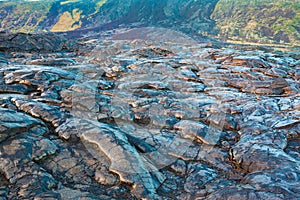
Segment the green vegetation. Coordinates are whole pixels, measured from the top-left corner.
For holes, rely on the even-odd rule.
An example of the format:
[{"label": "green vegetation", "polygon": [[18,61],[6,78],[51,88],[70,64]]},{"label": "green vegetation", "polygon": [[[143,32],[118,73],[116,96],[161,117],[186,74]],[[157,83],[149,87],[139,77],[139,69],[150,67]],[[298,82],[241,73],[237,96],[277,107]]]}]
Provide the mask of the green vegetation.
[{"label": "green vegetation", "polygon": [[95,7],[95,11],[93,13],[89,14],[89,19],[90,19],[95,15],[100,12],[100,8],[108,1],[106,0],[98,0],[96,3]]},{"label": "green vegetation", "polygon": [[[60,15],[58,20],[52,27],[50,31],[53,32],[63,32],[68,31],[75,30],[82,27],[84,23],[86,16],[90,16],[98,14],[101,7],[105,4],[107,0],[92,0],[88,1],[80,0],[66,0],[60,2],[61,8],[63,11]],[[89,21],[92,18],[88,18]],[[92,23],[90,22],[88,21],[88,23]]]},{"label": "green vegetation", "polygon": [[[84,27],[84,28],[98,26],[104,23],[112,22],[121,17],[126,16],[129,18],[124,18],[122,23],[127,23],[139,22],[143,24],[156,24],[182,31],[188,33],[200,33],[203,35],[207,35],[216,33],[217,37],[228,41],[258,43],[263,44],[281,44],[300,45],[300,1],[292,0],[207,0],[198,1],[190,0],[144,0],[140,2],[132,0],[128,1],[102,0],[60,0],[56,1],[14,1],[0,2],[0,30],[8,30],[12,32],[29,32],[50,31],[55,32],[75,30]],[[103,5],[107,5],[107,12],[102,12]],[[211,17],[216,23],[216,27],[213,21],[209,19]],[[130,12],[127,16],[126,12]]]},{"label": "green vegetation", "polygon": [[239,41],[262,43],[276,43],[283,44],[300,45],[300,1],[288,0],[284,1],[280,0],[220,0],[217,5],[213,14],[212,17],[217,23],[217,27],[218,35],[221,39]]},{"label": "green vegetation", "polygon": [[96,5],[96,11],[100,11],[98,10],[108,1],[106,0],[101,0],[97,2]]},{"label": "green vegetation", "polygon": [[66,0],[68,1],[63,1],[59,3],[62,5],[63,5],[71,3],[79,2],[81,0]]},{"label": "green vegetation", "polygon": [[[49,13],[54,5],[55,5],[55,1],[49,1],[11,2],[0,2],[0,30],[8,30],[11,32],[22,32],[26,33],[43,31],[50,30],[51,32],[66,31],[74,30],[80,28],[84,25],[84,21],[87,16],[97,15],[99,13],[100,9],[108,0],[92,0],[88,1],[82,0],[62,0],[58,2],[59,7],[55,8],[54,13]],[[46,24],[51,27],[42,27]],[[91,22],[85,21],[86,24]]]},{"label": "green vegetation", "polygon": [[45,1],[41,2],[2,2],[0,5],[1,14],[0,12],[1,25],[1,29],[8,30],[12,32],[25,32],[25,33],[37,31],[40,24],[46,17],[48,12],[49,12],[52,3]]},{"label": "green vegetation", "polygon": [[63,13],[60,17],[58,22],[52,27],[51,32],[62,32],[66,31],[75,30],[81,27],[82,23],[80,20],[82,11],[77,9],[73,9],[72,13],[68,12],[67,11]]}]

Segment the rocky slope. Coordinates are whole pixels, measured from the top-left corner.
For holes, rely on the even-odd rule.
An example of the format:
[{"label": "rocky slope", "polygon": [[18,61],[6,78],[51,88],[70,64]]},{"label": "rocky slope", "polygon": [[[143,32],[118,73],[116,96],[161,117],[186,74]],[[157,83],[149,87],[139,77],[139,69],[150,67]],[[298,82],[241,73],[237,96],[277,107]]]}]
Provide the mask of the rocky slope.
[{"label": "rocky slope", "polygon": [[300,45],[300,2],[293,0],[282,1],[278,0],[263,0],[261,1],[251,0],[186,0],[95,0],[85,1],[81,0],[33,1],[15,0],[17,1],[0,2],[0,30],[8,30],[12,32],[57,32],[76,31],[71,35],[77,37],[82,35],[99,33],[104,30],[110,30],[121,27],[125,28],[132,27],[147,27],[151,26],[164,28],[168,28],[182,32],[197,39],[207,35],[212,37],[216,36],[224,40],[233,40],[243,42],[266,43],[277,44],[282,43],[292,45]]},{"label": "rocky slope", "polygon": [[124,1],[118,0],[102,0],[82,1],[58,0],[60,1],[27,2],[21,1],[17,2],[4,2],[0,3],[0,7],[1,11],[0,16],[2,22],[0,28],[3,30],[33,32],[32,31],[43,31],[61,32],[88,28],[92,31],[99,31],[102,27],[111,28],[115,28],[119,26],[160,26],[168,28],[173,28],[191,34],[198,34],[210,32],[214,26],[214,22],[209,18],[218,0],[193,1],[195,0],[169,0],[165,1],[149,0],[141,0],[137,1],[133,0]]},{"label": "rocky slope", "polygon": [[[9,35],[1,33],[0,41],[0,199],[162,199],[299,199],[300,159],[300,84],[300,52],[291,53],[275,51],[269,48],[259,49],[247,46],[227,46],[227,48],[217,48],[205,43],[201,44],[196,43],[182,44],[175,41],[131,40],[93,40],[79,43],[68,41],[59,36],[52,36],[51,44],[59,47],[53,50],[47,35]],[[21,45],[17,48],[9,48],[17,44]]]},{"label": "rocky slope", "polygon": [[279,1],[273,0],[252,1],[240,0],[220,0],[217,5],[212,16],[212,17],[216,22],[219,33],[219,37],[226,40],[229,39],[233,40],[246,41],[260,43],[288,43],[299,46],[300,42],[300,2],[292,0]]}]

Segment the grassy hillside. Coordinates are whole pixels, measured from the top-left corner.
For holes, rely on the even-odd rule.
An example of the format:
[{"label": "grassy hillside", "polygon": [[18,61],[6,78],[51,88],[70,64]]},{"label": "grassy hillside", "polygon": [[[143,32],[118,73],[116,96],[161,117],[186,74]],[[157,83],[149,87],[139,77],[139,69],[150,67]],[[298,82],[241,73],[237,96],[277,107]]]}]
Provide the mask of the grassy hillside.
[{"label": "grassy hillside", "polygon": [[[218,0],[203,0],[199,1],[191,0],[103,0],[49,0],[36,2],[21,0],[23,1],[5,2],[0,2],[0,21],[2,22],[0,30],[8,30],[11,32],[32,32],[41,31],[60,32],[71,31],[79,29],[93,29],[96,27],[118,27],[119,25],[123,27],[134,26],[155,26],[169,28],[184,32],[193,36],[205,35],[213,30],[214,22],[210,17]],[[29,24],[28,21],[33,22]]]},{"label": "grassy hillside", "polygon": [[300,0],[294,0],[197,0],[98,0],[67,0],[19,1],[0,1],[0,30],[8,30],[11,32],[38,32],[42,31],[51,32],[62,32],[86,28],[91,28],[105,26],[109,27],[121,25],[126,26],[132,24],[150,26],[156,26],[174,29],[193,36],[206,35],[217,35],[220,39],[245,42],[300,45]]},{"label": "grassy hillside", "polygon": [[294,0],[220,0],[217,5],[213,14],[212,17],[216,22],[217,26],[216,27],[219,37],[226,40],[232,40],[252,42],[263,43],[289,43],[293,45],[300,45],[300,1]]},{"label": "grassy hillside", "polygon": [[94,14],[97,14],[102,6],[106,3],[106,0],[91,0],[87,1],[79,0],[69,0],[51,1],[48,0],[44,1],[20,1],[0,2],[0,30],[8,30],[11,32],[23,32],[28,33],[32,32],[47,31],[55,32],[75,30],[82,27],[82,26],[87,20],[87,18]]},{"label": "grassy hillside", "polygon": [[52,3],[48,1],[36,2],[24,2],[20,1],[18,2],[0,2],[0,30],[8,30],[12,32],[33,32],[37,30],[40,23],[45,20],[50,9]]}]

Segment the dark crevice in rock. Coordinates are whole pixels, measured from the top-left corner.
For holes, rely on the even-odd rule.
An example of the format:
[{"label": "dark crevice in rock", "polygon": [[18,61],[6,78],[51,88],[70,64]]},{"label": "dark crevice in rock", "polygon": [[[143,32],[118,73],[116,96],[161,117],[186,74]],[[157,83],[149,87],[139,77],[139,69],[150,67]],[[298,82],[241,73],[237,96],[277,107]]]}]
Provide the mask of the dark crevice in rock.
[{"label": "dark crevice in rock", "polygon": [[0,174],[0,188],[4,186],[8,186],[9,184],[9,182],[3,174]]}]

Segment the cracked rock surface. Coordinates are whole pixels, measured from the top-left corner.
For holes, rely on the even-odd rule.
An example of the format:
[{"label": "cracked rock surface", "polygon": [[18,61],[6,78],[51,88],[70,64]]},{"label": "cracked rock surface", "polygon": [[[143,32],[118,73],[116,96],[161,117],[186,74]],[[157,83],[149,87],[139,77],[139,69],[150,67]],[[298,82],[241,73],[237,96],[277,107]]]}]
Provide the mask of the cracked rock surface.
[{"label": "cracked rock surface", "polygon": [[[258,49],[250,46],[229,46],[219,48],[209,44],[183,44],[138,40],[100,40],[86,41],[81,44],[70,43],[59,37],[23,35],[5,36],[1,35],[0,42],[0,199],[202,199],[300,199],[300,110],[299,53],[284,51],[276,51],[271,48]],[[11,40],[1,39],[8,36]],[[54,43],[59,45],[53,48]]]}]

